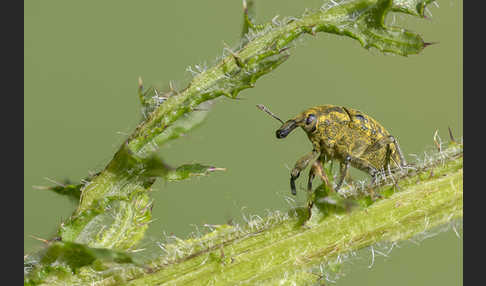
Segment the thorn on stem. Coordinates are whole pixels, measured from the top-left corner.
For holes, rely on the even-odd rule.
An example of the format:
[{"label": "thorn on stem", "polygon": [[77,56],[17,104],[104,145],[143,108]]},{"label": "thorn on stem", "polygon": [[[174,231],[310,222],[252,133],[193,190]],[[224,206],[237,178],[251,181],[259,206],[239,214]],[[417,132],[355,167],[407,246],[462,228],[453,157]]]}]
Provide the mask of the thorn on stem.
[{"label": "thorn on stem", "polygon": [[139,91],[142,91],[143,89],[143,81],[140,75],[138,78],[138,85]]},{"label": "thorn on stem", "polygon": [[279,53],[282,53],[290,49],[290,47],[285,47],[281,49],[280,48]]},{"label": "thorn on stem", "polygon": [[37,237],[33,235],[29,235],[30,237],[37,240],[42,242],[46,244],[49,244],[50,241],[39,237]]},{"label": "thorn on stem", "polygon": [[453,135],[452,131],[450,127],[448,127],[449,134],[451,142],[456,143],[457,143]]},{"label": "thorn on stem", "polygon": [[209,167],[208,170],[209,172],[218,171],[224,171],[228,170],[226,168],[216,167]]},{"label": "thorn on stem", "polygon": [[317,32],[316,33],[317,26],[313,25],[309,27],[311,27],[310,33],[312,36],[316,36]]},{"label": "thorn on stem", "polygon": [[136,249],[128,251],[131,253],[135,253],[140,252],[146,250],[146,248],[139,248],[141,249]]},{"label": "thorn on stem", "polygon": [[175,90],[174,85],[173,87],[173,82],[171,81],[169,81],[169,88],[171,92],[173,92],[177,93]]},{"label": "thorn on stem", "polygon": [[237,53],[233,52],[227,44],[223,41],[223,45],[224,45],[226,50],[232,55],[235,60],[236,64],[239,68],[243,68],[244,66],[244,65],[241,59],[238,55]]},{"label": "thorn on stem", "polygon": [[56,181],[47,177],[44,177],[44,179],[49,181],[59,186],[66,188],[66,185]]},{"label": "thorn on stem", "polygon": [[[243,0],[243,7],[244,15],[246,23],[247,24],[249,28],[254,29],[254,26],[252,22],[251,21],[249,13],[249,6],[246,0]],[[254,3],[250,3],[250,4],[252,7]]]},{"label": "thorn on stem", "polygon": [[32,188],[38,190],[51,190],[51,187],[47,186],[41,186],[33,185]]},{"label": "thorn on stem", "polygon": [[433,139],[438,151],[440,152],[442,151],[441,149],[441,145],[438,141],[438,131],[437,129],[434,133]]},{"label": "thorn on stem", "polygon": [[424,48],[429,46],[432,45],[439,44],[439,42],[424,42]]}]

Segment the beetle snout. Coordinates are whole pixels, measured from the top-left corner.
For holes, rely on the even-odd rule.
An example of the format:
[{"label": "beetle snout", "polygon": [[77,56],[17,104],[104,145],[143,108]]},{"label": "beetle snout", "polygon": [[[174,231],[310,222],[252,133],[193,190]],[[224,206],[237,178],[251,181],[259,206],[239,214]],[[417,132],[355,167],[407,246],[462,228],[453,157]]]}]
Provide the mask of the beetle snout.
[{"label": "beetle snout", "polygon": [[293,130],[298,126],[294,120],[289,120],[280,127],[276,132],[276,137],[279,139],[284,138]]},{"label": "beetle snout", "polygon": [[286,132],[283,130],[278,129],[276,132],[276,136],[278,139],[285,138],[288,134],[290,132]]}]

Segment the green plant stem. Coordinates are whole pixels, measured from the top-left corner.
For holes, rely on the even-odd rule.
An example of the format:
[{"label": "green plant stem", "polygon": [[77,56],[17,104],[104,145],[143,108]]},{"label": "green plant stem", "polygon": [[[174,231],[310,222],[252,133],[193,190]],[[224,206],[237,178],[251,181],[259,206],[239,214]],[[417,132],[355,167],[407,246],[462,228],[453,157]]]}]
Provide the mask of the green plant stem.
[{"label": "green plant stem", "polygon": [[[50,285],[59,285],[95,282],[99,285],[278,285],[312,285],[335,273],[339,274],[342,258],[357,250],[379,244],[398,242],[429,233],[435,228],[461,220],[463,216],[463,145],[453,143],[448,148],[427,156],[433,160],[423,163],[414,170],[406,172],[397,183],[398,190],[391,184],[383,184],[376,191],[386,197],[376,202],[350,210],[335,210],[324,212],[315,207],[311,219],[307,221],[308,213],[306,208],[298,207],[286,212],[275,211],[263,218],[256,216],[247,217],[245,225],[213,225],[214,230],[195,238],[183,240],[176,238],[164,244],[159,244],[160,254],[153,260],[136,263],[119,253],[108,253],[104,250],[89,250],[77,256],[96,261],[83,266],[79,260],[68,257],[44,256],[53,261],[48,268],[37,268],[30,276],[30,285],[39,285],[39,280]],[[71,273],[63,264],[80,264],[75,273]],[[63,248],[55,243],[48,250],[50,254]],[[77,251],[86,247],[80,245],[73,248]],[[119,259],[124,259],[126,263],[114,263]],[[68,243],[64,248],[71,249]]]},{"label": "green plant stem", "polygon": [[[349,214],[334,214],[328,217],[316,219],[305,228],[301,224],[303,214],[297,213],[269,228],[264,227],[266,219],[271,221],[271,217],[254,223],[262,228],[245,234],[240,237],[228,234],[221,241],[213,243],[211,248],[162,266],[157,270],[151,269],[150,273],[130,281],[129,285],[258,285],[289,285],[294,282],[298,285],[306,285],[317,282],[325,273],[321,273],[320,265],[332,264],[337,257],[380,242],[392,242],[404,240],[428,231],[440,225],[463,218],[463,162],[462,155],[450,161],[405,179],[399,183],[401,191],[364,209],[355,211]],[[157,268],[156,261],[152,267]]]}]

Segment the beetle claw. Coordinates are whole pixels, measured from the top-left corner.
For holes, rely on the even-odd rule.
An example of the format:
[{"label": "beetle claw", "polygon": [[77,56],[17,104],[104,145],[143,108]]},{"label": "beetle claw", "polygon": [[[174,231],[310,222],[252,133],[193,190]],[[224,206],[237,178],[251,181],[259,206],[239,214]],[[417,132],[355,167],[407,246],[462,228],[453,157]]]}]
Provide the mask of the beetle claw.
[{"label": "beetle claw", "polygon": [[292,176],[290,179],[291,194],[295,196],[296,195],[296,191],[295,180]]}]

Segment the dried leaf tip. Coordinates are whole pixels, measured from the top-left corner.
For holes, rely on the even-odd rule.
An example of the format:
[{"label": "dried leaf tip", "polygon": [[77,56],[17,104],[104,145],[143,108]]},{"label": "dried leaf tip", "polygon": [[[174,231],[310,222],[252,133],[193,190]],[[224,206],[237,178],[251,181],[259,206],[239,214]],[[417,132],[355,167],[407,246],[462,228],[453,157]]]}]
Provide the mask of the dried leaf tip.
[{"label": "dried leaf tip", "polygon": [[209,172],[218,171],[224,171],[228,170],[226,168],[218,167],[210,167],[207,169]]}]

